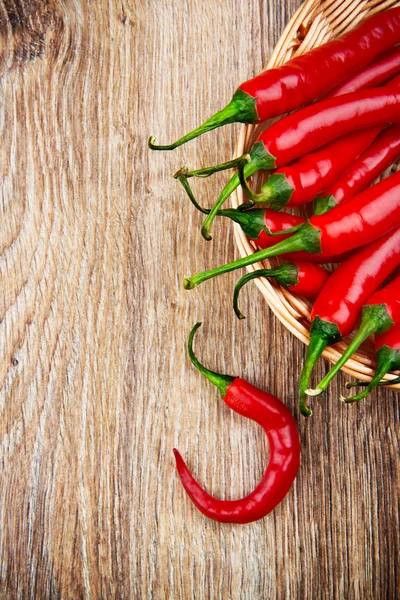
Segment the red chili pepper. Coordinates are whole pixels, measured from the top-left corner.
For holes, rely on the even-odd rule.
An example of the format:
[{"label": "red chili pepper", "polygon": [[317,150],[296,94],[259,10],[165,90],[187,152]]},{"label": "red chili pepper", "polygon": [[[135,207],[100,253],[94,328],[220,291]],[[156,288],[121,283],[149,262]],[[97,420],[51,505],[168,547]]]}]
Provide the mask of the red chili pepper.
[{"label": "red chili pepper", "polygon": [[264,204],[268,203],[275,208],[299,206],[311,202],[320,192],[336,182],[338,178],[343,172],[373,141],[382,130],[382,125],[357,131],[341,137],[311,153],[305,155],[289,165],[275,171],[264,184],[259,193],[254,193],[250,188],[244,176],[238,176],[246,194],[251,201]]},{"label": "red chili pepper", "polygon": [[256,77],[241,84],[228,105],[201,125],[172,144],[164,146],[156,146],[154,137],[150,137],[149,144],[151,149],[171,150],[204,133],[225,124],[237,122],[252,123],[265,120],[291,111],[318,98],[371,62],[380,54],[400,41],[400,8],[393,8],[370,18],[353,30],[337,39],[327,43],[287,62],[283,66],[267,70]]},{"label": "red chili pepper", "polygon": [[314,214],[322,214],[338,204],[342,204],[368,187],[394,162],[400,157],[400,124],[393,124],[383,131],[365,151],[352,163],[339,180],[326,190],[323,197],[316,198]]},{"label": "red chili pepper", "polygon": [[[289,165],[276,170],[262,187],[260,193],[256,194],[250,189],[244,175],[243,170],[246,163],[243,159],[240,163],[239,176],[240,182],[248,197],[255,203],[268,203],[274,207],[303,205],[311,201],[323,190],[335,185],[339,176],[364,152],[364,156],[368,157],[368,165],[371,161],[370,157],[374,155],[370,146],[378,135],[383,131],[385,125],[379,125],[363,130],[357,131],[341,137],[309,154],[305,155]],[[365,80],[361,76],[363,71],[352,85],[353,91],[364,89]],[[364,186],[360,185],[359,192],[372,183],[380,173],[374,177],[365,175],[366,182]],[[400,86],[400,75],[389,81],[388,86]],[[313,214],[321,214],[334,205],[331,200],[322,212],[318,209]],[[389,145],[394,142],[391,138],[383,140]],[[338,97],[343,94],[338,89],[333,97]],[[379,147],[374,150],[382,153],[382,149]],[[398,62],[400,63],[400,51],[396,49],[399,56]]]},{"label": "red chili pepper", "polygon": [[373,294],[364,305],[360,327],[357,333],[342,356],[334,366],[322,380],[315,389],[306,390],[307,394],[313,396],[321,394],[328,386],[330,382],[340,369],[360,346],[370,335],[383,333],[396,324],[400,324],[400,276],[394,279],[387,285]]},{"label": "red chili pepper", "polygon": [[379,86],[398,74],[400,70],[400,47],[397,46],[386,51],[379,56],[376,61],[366,67],[347,80],[342,84],[338,86],[325,97],[336,97],[360,90]]},{"label": "red chili pepper", "polygon": [[347,397],[341,396],[340,399],[346,403],[350,403],[358,401],[366,397],[378,386],[392,385],[400,382],[400,376],[389,381],[380,381],[389,371],[400,370],[400,323],[391,327],[385,332],[379,335],[375,335],[375,345],[377,365],[375,373],[373,377],[369,383],[361,382],[351,383],[347,383],[346,386],[348,388],[356,386],[366,386],[365,390],[356,395]]},{"label": "red chili pepper", "polygon": [[184,488],[192,501],[204,515],[219,522],[238,523],[248,523],[263,518],[281,502],[288,492],[297,474],[300,462],[300,444],[295,420],[283,403],[272,395],[259,389],[242,379],[216,373],[204,367],[195,357],[192,346],[194,335],[201,323],[196,323],[190,335],[188,345],[189,356],[194,366],[218,388],[225,403],[236,412],[255,421],[263,427],[268,439],[270,451],[269,461],[262,479],[253,492],[239,500],[220,500],[213,497],[200,487],[191,474],[178,451],[174,449],[177,469]]},{"label": "red chili pepper", "polygon": [[[352,131],[387,123],[400,121],[400,93],[398,85],[389,86],[365,90],[335,98],[327,99],[306,107],[278,121],[260,135],[249,153],[250,160],[244,167],[242,177],[246,179],[258,171],[275,169],[287,165],[300,157],[313,151]],[[237,172],[226,185],[203,223],[202,234],[205,239],[211,239],[210,230],[213,219],[223,203],[238,186],[240,182]],[[207,167],[208,175],[212,173],[212,167]],[[243,156],[237,159],[238,163],[243,162]],[[218,165],[215,169],[220,170],[222,166]]]},{"label": "red chili pepper", "polygon": [[299,251],[305,251],[332,257],[362,247],[400,225],[400,171],[389,177],[366,190],[343,205],[337,206],[325,214],[311,217],[307,222],[299,226],[298,231],[289,238],[273,246],[214,269],[200,273],[185,279],[184,284],[185,289],[191,289],[206,280],[221,274],[256,263],[271,257]]},{"label": "red chili pepper", "polygon": [[241,278],[237,283],[234,290],[233,303],[233,307],[236,314],[239,319],[245,319],[244,315],[240,312],[237,305],[239,292],[244,285],[251,280],[262,277],[273,278],[282,286],[290,291],[309,299],[314,300],[318,295],[325,284],[331,273],[317,265],[306,262],[293,262],[280,265],[276,268],[262,269],[249,273]]},{"label": "red chili pepper", "polygon": [[[244,167],[247,162],[241,161],[239,171],[240,182],[248,198],[255,203],[268,203],[274,208],[284,206],[297,206],[305,204],[313,200],[321,191],[337,184],[337,179],[348,167],[350,171],[348,178],[354,173],[355,163],[360,166],[360,160],[354,161],[362,154],[366,160],[364,180],[358,180],[359,186],[352,195],[360,192],[367,187],[397,158],[395,148],[390,153],[383,144],[389,147],[397,142],[392,135],[386,136],[376,146],[374,140],[384,130],[384,125],[377,126],[354,132],[341,137],[309,154],[305,155],[289,165],[275,171],[262,187],[260,193],[254,193],[249,187],[243,172]],[[329,200],[318,200],[314,214],[321,214],[335,205],[330,197]],[[381,158],[383,153],[386,159],[380,160],[378,165],[384,168],[374,176],[376,170],[371,163],[375,158],[377,152]],[[400,76],[391,80],[387,86],[400,86]],[[391,162],[387,162],[388,157],[396,155]],[[355,81],[353,83],[354,91],[358,91]],[[334,97],[341,96],[341,92],[337,91]],[[343,175],[339,181],[345,180]],[[326,196],[330,195],[325,191]],[[400,127],[396,125],[391,127]]]},{"label": "red chili pepper", "polygon": [[311,315],[310,343],[307,349],[305,363],[301,373],[299,386],[300,400],[299,407],[302,414],[307,417],[313,413],[306,403],[306,394],[313,367],[326,346],[337,342],[352,332],[356,324],[363,306],[376,290],[400,263],[400,228],[397,228],[356,253],[339,266],[329,279],[314,303]]}]

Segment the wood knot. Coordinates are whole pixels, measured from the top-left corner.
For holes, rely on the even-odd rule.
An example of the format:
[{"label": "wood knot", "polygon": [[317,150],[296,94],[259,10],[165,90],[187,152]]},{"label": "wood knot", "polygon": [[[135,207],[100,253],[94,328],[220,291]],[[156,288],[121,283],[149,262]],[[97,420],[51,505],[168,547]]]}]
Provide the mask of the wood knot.
[{"label": "wood knot", "polygon": [[0,0],[0,75],[17,63],[21,64],[41,56],[45,48],[46,35],[49,29],[61,19],[58,13],[58,0]]}]

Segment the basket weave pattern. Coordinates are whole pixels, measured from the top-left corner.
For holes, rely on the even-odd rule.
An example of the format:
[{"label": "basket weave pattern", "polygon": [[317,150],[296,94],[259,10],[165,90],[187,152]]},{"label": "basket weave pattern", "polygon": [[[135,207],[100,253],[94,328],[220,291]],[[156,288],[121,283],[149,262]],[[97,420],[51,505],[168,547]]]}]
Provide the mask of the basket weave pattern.
[{"label": "basket weave pattern", "polygon": [[[326,42],[353,28],[364,19],[384,10],[400,4],[397,0],[307,0],[301,6],[287,25],[280,38],[267,65],[266,69],[281,65],[290,59]],[[311,303],[289,292],[275,282],[260,278],[255,281],[274,313],[280,320],[295,336],[306,344],[309,344]],[[374,347],[371,340],[368,340],[346,364],[342,370],[358,379],[366,381],[371,379],[375,369]],[[274,121],[270,121],[261,125],[242,125],[237,148],[237,157],[249,151],[259,134]],[[238,225],[235,225],[235,238],[241,256],[249,256],[257,250],[256,246],[248,240]],[[335,364],[349,343],[348,339],[325,349],[323,356]],[[232,203],[235,208],[244,202],[243,190],[239,186],[232,196]],[[252,189],[259,190],[266,178],[264,173],[258,173],[252,180]],[[269,260],[246,267],[250,272],[270,266]],[[302,211],[295,211],[298,215],[309,216],[306,209]],[[387,374],[384,379],[389,380],[393,378],[394,374]],[[388,387],[400,390],[400,384]],[[276,264],[276,258],[271,264]]]}]

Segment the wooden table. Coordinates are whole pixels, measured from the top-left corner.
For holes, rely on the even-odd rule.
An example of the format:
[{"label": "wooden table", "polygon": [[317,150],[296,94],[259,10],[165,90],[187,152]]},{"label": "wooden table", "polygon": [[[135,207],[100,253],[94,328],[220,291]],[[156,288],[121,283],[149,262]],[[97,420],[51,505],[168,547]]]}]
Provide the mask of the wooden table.
[{"label": "wooden table", "polygon": [[[344,407],[337,399],[345,379],[340,376],[328,395],[315,402],[314,416],[306,421],[297,411],[296,384],[306,349],[274,318],[255,286],[249,286],[240,299],[248,320],[238,323],[230,307],[234,273],[187,292],[182,289],[182,277],[237,257],[231,223],[216,221],[213,242],[206,244],[199,234],[200,218],[171,174],[183,165],[195,167],[223,161],[232,156],[240,125],[216,131],[171,153],[150,152],[146,146],[149,134],[157,135],[161,144],[172,141],[227,103],[237,83],[260,71],[299,0],[252,2],[244,0],[209,1],[123,0],[2,0],[0,13],[1,55],[0,346],[1,469],[0,508],[0,599],[249,600],[313,599],[394,600],[399,582],[398,539],[398,478],[399,396],[385,390],[358,406]],[[213,494],[231,499],[248,493],[261,477],[268,457],[262,429],[231,412],[219,399],[218,392],[191,367],[185,349],[189,330],[198,319],[205,322],[196,339],[196,350],[207,366],[240,375],[282,397],[297,417],[303,450],[301,470],[291,492],[279,507],[264,520],[246,526],[220,525],[204,518],[187,499],[175,472],[172,449],[178,446],[197,478]],[[227,178],[224,173],[194,185],[201,202],[209,205]],[[321,361],[315,375],[322,376],[328,366]]]}]

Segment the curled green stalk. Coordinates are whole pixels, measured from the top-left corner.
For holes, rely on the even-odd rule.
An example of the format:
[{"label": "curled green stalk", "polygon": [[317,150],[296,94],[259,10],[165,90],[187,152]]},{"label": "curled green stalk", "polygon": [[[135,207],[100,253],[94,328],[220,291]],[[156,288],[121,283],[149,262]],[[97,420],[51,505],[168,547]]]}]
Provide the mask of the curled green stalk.
[{"label": "curled green stalk", "polygon": [[202,324],[201,322],[197,322],[192,329],[189,336],[188,343],[188,351],[189,357],[192,363],[200,373],[208,379],[212,383],[217,387],[223,397],[225,397],[227,393],[228,388],[234,380],[234,377],[228,375],[224,375],[213,371],[209,369],[202,365],[195,355],[193,348],[193,340],[196,332]]},{"label": "curled green stalk", "polygon": [[[256,142],[253,146],[249,154],[243,155],[238,164],[244,163],[243,171],[246,178],[261,170],[268,170],[275,167],[275,158],[267,152],[262,142]],[[225,186],[206,219],[203,224],[202,229],[202,234],[205,240],[209,240],[213,239],[210,233],[211,226],[214,219],[225,200],[229,197],[240,184],[239,175],[236,173]],[[250,207],[247,204],[245,208]]]},{"label": "curled green stalk", "polygon": [[357,382],[353,384],[346,384],[347,389],[359,385],[366,388],[363,391],[355,395],[346,397],[341,394],[340,398],[344,403],[353,403],[361,400],[370,394],[377,386],[388,385],[392,385],[400,382],[400,377],[394,379],[386,382],[381,381],[384,376],[389,372],[400,368],[400,351],[383,344],[377,351],[377,365],[375,373],[370,382]]},{"label": "curled green stalk", "polygon": [[357,333],[345,351],[337,362],[328,373],[321,381],[315,389],[307,389],[306,393],[311,396],[315,396],[320,394],[327,389],[330,382],[342,367],[351,357],[354,353],[369,336],[378,333],[382,333],[390,328],[394,323],[389,313],[385,304],[372,304],[375,294],[370,299],[371,304],[364,306],[363,311],[361,324]]},{"label": "curled green stalk", "polygon": [[294,286],[298,281],[298,267],[291,263],[280,265],[280,266],[274,269],[273,268],[267,269],[261,269],[244,275],[235,285],[233,297],[233,308],[236,315],[240,320],[245,319],[245,317],[238,308],[238,299],[240,291],[244,285],[246,285],[251,280],[263,277],[269,277],[273,278],[284,287]]}]

